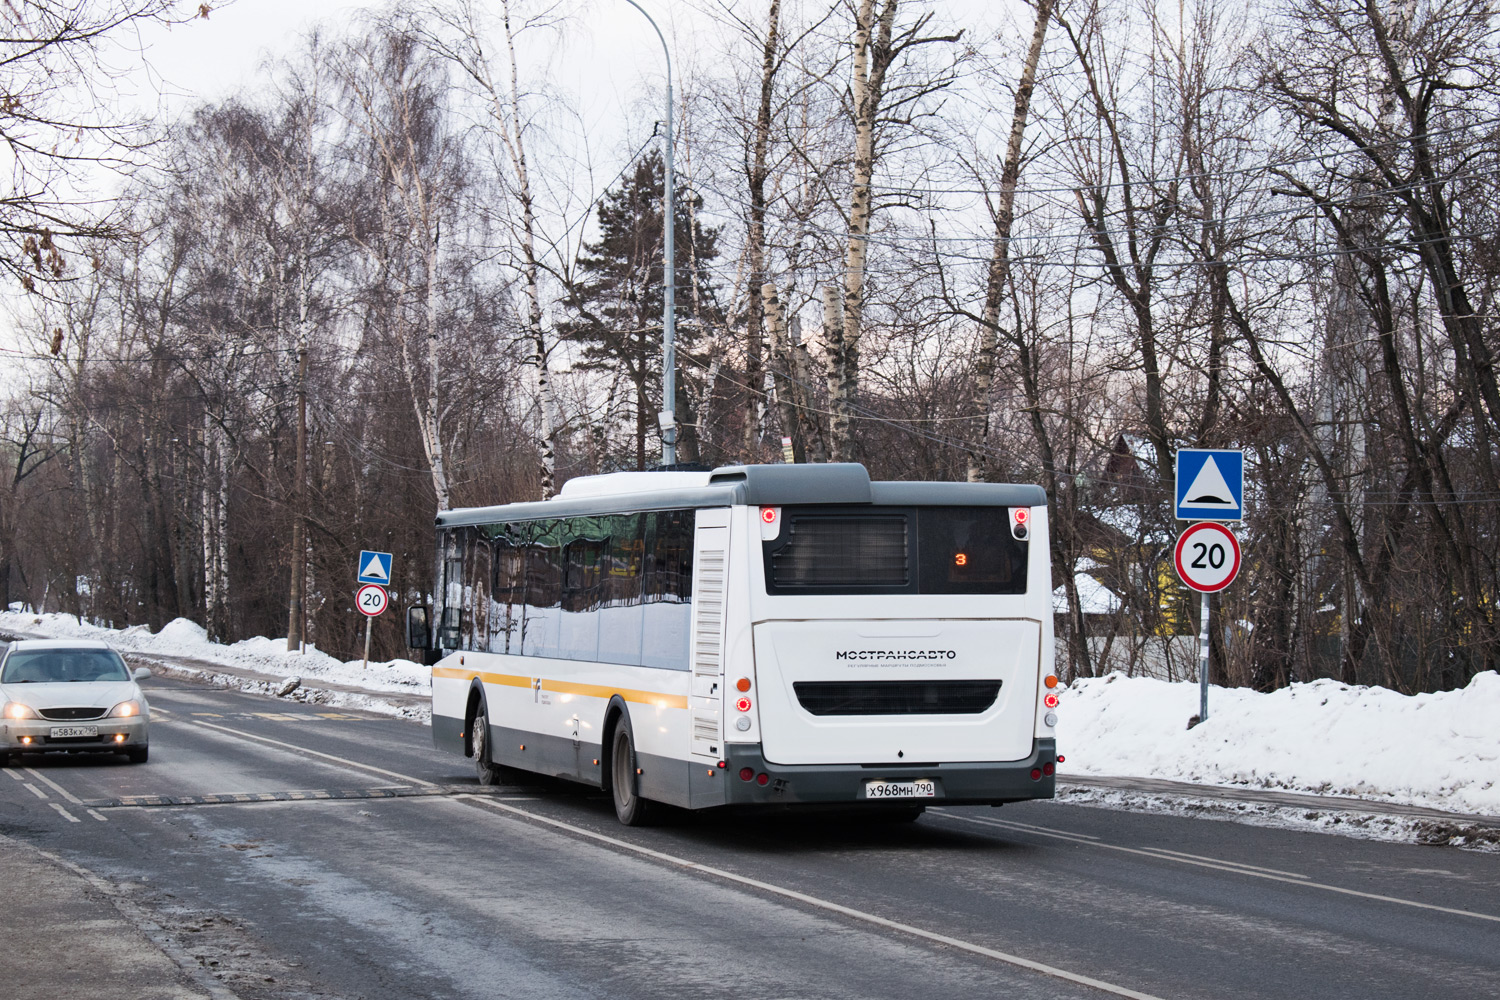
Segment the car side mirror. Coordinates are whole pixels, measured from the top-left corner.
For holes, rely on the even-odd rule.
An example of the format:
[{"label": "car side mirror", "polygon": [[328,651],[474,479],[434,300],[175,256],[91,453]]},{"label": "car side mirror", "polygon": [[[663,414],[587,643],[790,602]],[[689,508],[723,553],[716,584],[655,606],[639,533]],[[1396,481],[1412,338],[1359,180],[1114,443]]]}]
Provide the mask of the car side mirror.
[{"label": "car side mirror", "polygon": [[131,676],[132,681],[139,681],[153,677],[152,671],[146,667],[137,667],[132,671]]},{"label": "car side mirror", "polygon": [[406,645],[412,649],[430,649],[431,630],[428,609],[424,606],[414,606],[408,608],[406,612]]}]

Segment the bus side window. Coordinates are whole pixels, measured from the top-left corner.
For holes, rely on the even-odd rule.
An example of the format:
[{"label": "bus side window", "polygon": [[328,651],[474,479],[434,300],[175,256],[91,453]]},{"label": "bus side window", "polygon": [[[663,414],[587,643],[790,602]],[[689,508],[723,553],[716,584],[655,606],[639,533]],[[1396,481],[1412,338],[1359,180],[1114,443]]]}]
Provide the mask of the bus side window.
[{"label": "bus side window", "polygon": [[598,661],[628,665],[640,665],[641,659],[644,609],[642,605],[645,568],[645,516],[640,514],[621,514],[607,518],[608,545],[603,554],[600,585]]},{"label": "bus side window", "polygon": [[471,531],[466,546],[464,593],[464,612],[462,624],[464,650],[481,651],[488,648],[491,611],[492,551],[490,542],[476,531]]},{"label": "bus side window", "polygon": [[562,591],[562,550],[559,537],[563,525],[557,518],[533,522],[529,526],[529,540],[525,552],[523,641],[521,652],[526,655],[552,656],[556,654],[559,640],[559,619]]},{"label": "bus side window", "polygon": [[654,522],[648,536],[648,549],[642,665],[688,670],[691,603],[692,557],[695,518],[692,510],[658,512],[650,516]]},{"label": "bus side window", "polygon": [[489,651],[499,653],[519,653],[521,625],[523,618],[523,606],[525,558],[525,548],[515,545],[516,525],[507,525],[506,530],[496,538],[494,548],[494,578],[493,597],[495,605],[491,620]]}]

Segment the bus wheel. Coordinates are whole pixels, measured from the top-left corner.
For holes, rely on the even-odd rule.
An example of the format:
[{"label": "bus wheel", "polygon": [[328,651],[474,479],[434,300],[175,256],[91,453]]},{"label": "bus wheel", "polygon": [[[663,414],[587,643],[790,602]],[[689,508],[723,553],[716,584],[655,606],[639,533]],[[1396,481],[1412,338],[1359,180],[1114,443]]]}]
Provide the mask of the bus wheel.
[{"label": "bus wheel", "polygon": [[479,784],[483,786],[490,786],[498,783],[500,776],[500,768],[490,762],[490,738],[488,720],[482,704],[477,711],[472,724],[472,743],[476,774]]},{"label": "bus wheel", "polygon": [[617,817],[621,823],[627,826],[641,826],[650,821],[651,803],[639,795],[636,763],[631,734],[626,724],[622,722],[615,730],[613,739],[611,785],[613,803]]}]

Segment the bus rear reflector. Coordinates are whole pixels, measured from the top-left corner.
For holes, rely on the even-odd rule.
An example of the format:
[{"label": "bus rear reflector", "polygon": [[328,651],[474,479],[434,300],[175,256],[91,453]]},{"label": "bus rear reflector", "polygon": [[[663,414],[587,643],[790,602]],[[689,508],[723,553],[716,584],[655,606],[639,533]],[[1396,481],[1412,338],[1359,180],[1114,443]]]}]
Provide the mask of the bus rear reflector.
[{"label": "bus rear reflector", "polygon": [[747,782],[752,780],[755,775],[754,769],[750,767],[744,767],[740,770],[739,775],[740,779]]},{"label": "bus rear reflector", "polygon": [[1042,770],[1039,768],[1033,768],[1030,773],[1031,780],[1039,780],[1042,776]]},{"label": "bus rear reflector", "polygon": [[751,686],[751,682],[749,678],[743,677],[736,682],[736,688],[741,692],[748,692]]},{"label": "bus rear reflector", "polygon": [[1044,684],[1046,688],[1051,689],[1056,688],[1058,684],[1058,678],[1054,675],[1047,675],[1044,679]]}]

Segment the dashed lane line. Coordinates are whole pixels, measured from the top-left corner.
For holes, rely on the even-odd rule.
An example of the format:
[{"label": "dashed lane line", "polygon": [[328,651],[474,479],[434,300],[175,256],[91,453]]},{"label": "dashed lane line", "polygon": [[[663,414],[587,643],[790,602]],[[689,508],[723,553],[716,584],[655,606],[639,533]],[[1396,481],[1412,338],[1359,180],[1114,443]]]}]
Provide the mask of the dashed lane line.
[{"label": "dashed lane line", "polygon": [[70,813],[64,806],[59,803],[49,801],[48,805],[62,815],[68,822],[75,823],[81,822],[78,818]]},{"label": "dashed lane line", "polygon": [[103,814],[94,809],[91,808],[86,810],[89,815],[96,820],[102,822],[107,822],[107,817]]},{"label": "dashed lane line", "polygon": [[646,847],[486,798],[462,796],[459,801],[471,801],[481,806],[554,828],[689,871],[737,884],[861,922],[1085,987],[1132,1000],[1161,1000],[1155,996],[988,947],[893,920],[784,887]]},{"label": "dashed lane line", "polygon": [[34,768],[26,768],[25,771],[57,792],[65,799],[74,804],[81,804],[81,800],[75,796],[55,781]]},{"label": "dashed lane line", "polygon": [[1164,852],[1154,849],[1133,848],[1098,840],[1089,840],[1080,835],[1052,832],[1026,824],[952,813],[945,810],[930,810],[929,814],[946,819],[1034,834],[1113,851],[1238,874],[1261,879],[1322,890],[1333,893],[1492,922],[1500,924],[1500,915],[1460,909],[1368,892],[1317,882],[1301,875],[1277,874],[1271,870],[1259,869],[1237,863],[1214,860],[1200,860],[1193,856]]},{"label": "dashed lane line", "polygon": [[22,786],[44,801],[48,800],[48,796],[38,788],[28,782],[24,782]]}]

